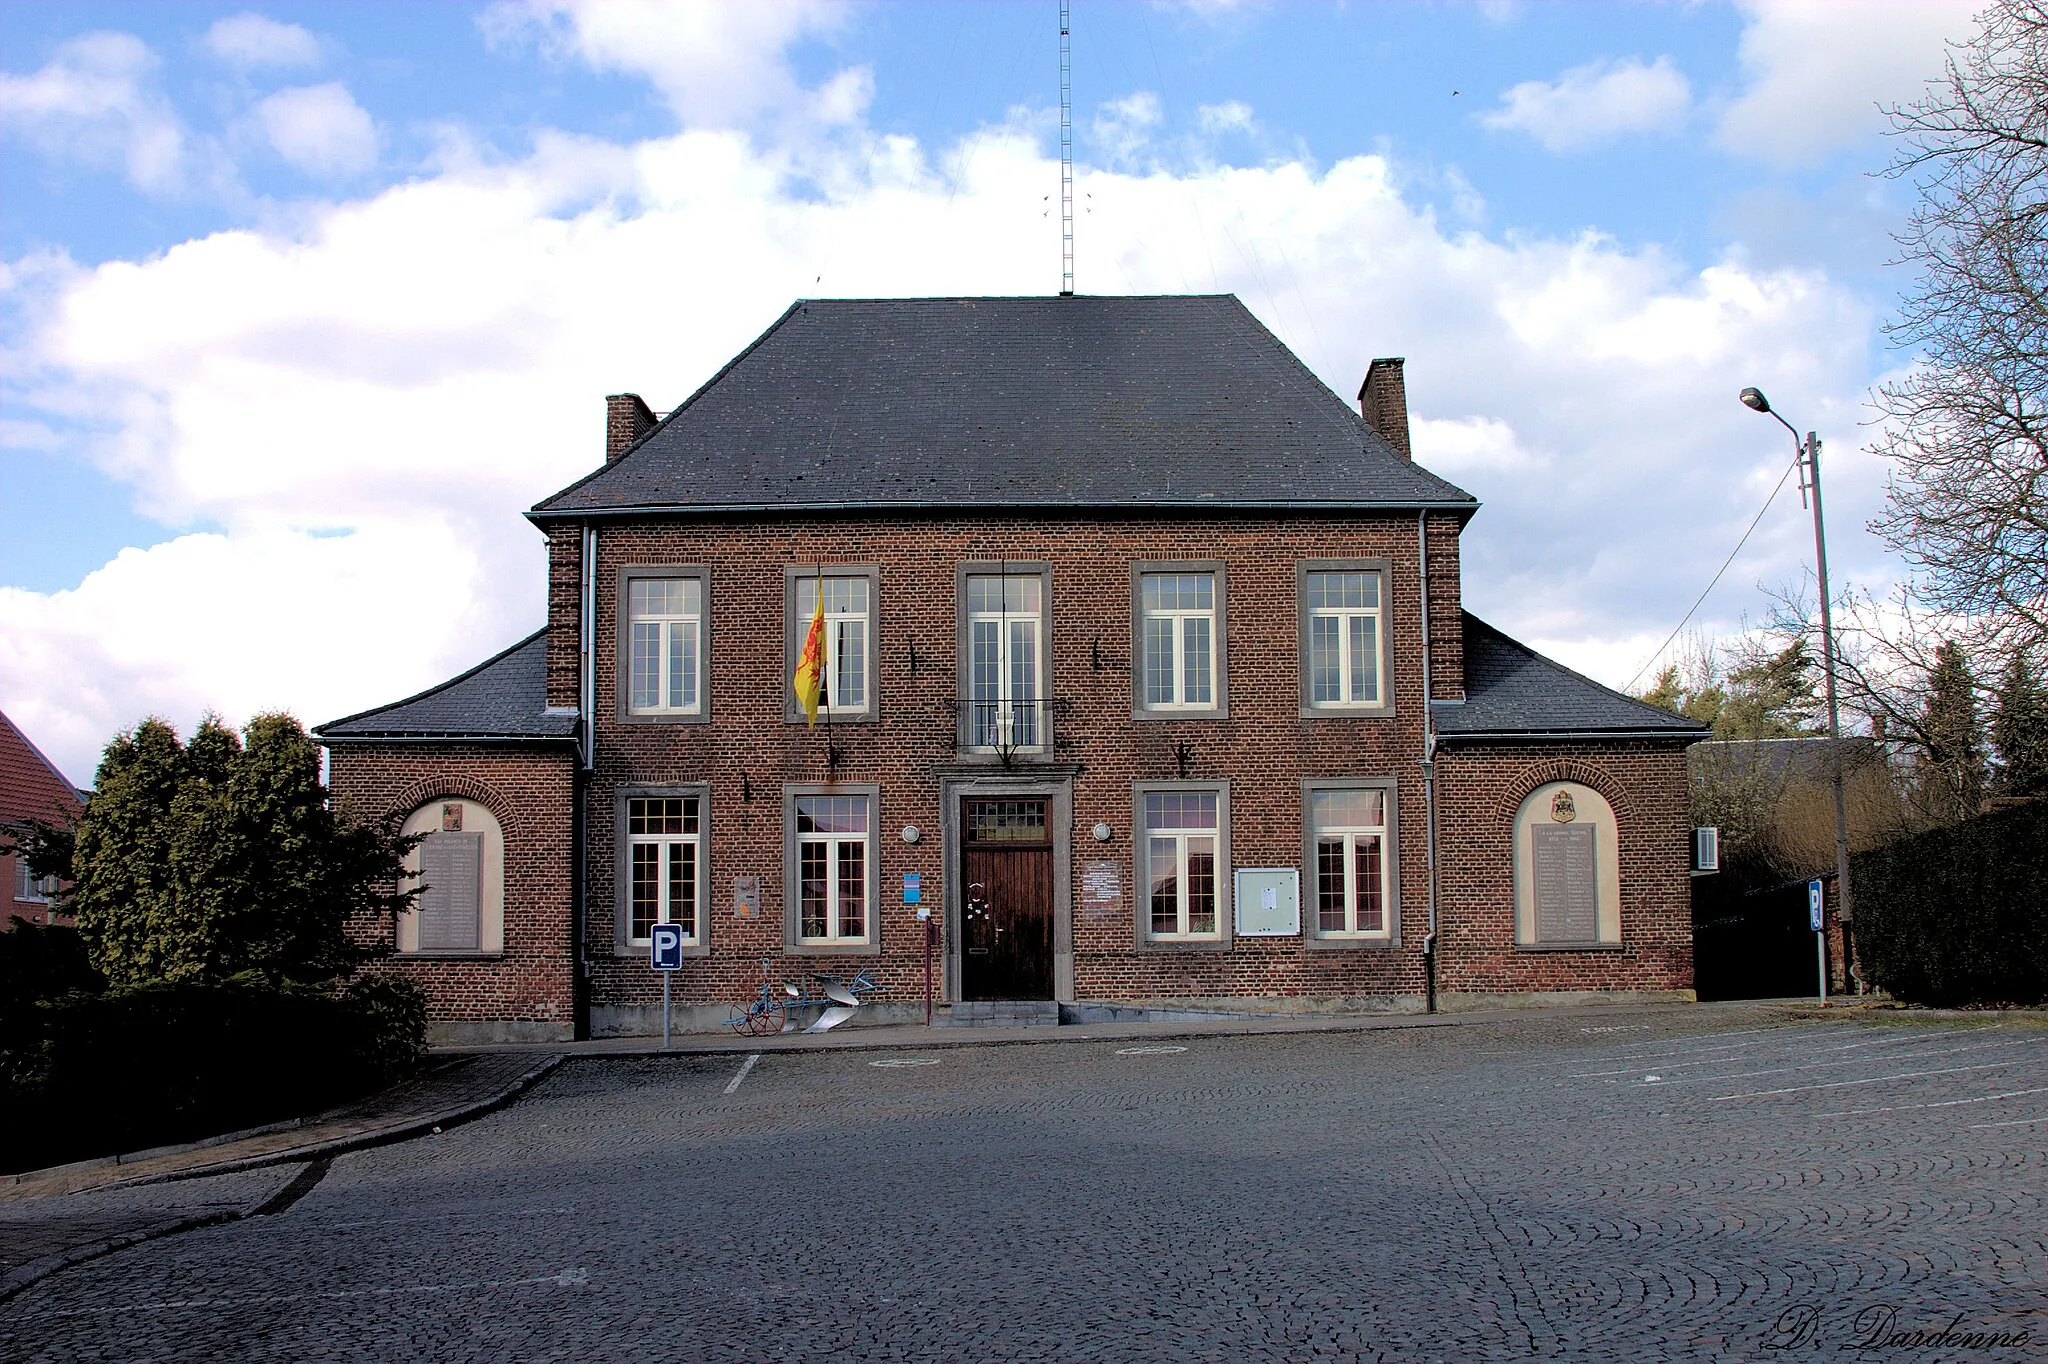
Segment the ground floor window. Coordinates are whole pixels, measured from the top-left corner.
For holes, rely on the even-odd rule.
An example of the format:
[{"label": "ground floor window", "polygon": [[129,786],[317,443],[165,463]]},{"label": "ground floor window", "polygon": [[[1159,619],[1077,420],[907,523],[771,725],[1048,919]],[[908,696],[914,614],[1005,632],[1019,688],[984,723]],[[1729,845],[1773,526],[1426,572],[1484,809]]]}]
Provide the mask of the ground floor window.
[{"label": "ground floor window", "polygon": [[866,943],[870,935],[870,867],[872,856],[872,801],[868,795],[810,794],[794,798],[799,936],[804,944]]},{"label": "ground floor window", "polygon": [[630,942],[635,945],[648,944],[655,923],[678,925],[688,946],[699,942],[702,835],[700,800],[696,797],[631,798],[627,801],[630,893]]},{"label": "ground floor window", "polygon": [[1223,792],[1213,789],[1146,790],[1139,795],[1141,884],[1145,898],[1147,935],[1153,942],[1218,941],[1223,937]]},{"label": "ground floor window", "polygon": [[1384,938],[1390,934],[1390,878],[1388,792],[1377,789],[1348,788],[1313,791],[1309,799],[1316,912],[1315,931],[1324,938]]}]

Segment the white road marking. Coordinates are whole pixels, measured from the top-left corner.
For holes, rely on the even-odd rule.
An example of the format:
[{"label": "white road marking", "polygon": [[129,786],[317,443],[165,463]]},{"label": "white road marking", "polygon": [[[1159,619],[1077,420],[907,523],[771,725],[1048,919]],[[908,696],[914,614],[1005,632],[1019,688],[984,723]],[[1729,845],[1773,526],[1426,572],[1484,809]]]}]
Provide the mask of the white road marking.
[{"label": "white road marking", "polygon": [[2005,1099],[2048,1092],[2048,1086],[1961,1099],[1891,1106],[1861,1110],[1853,1110],[1815,1114],[1816,1117],[1855,1116],[1887,1112],[1950,1107]]},{"label": "white road marking", "polygon": [[433,1285],[407,1285],[336,1291],[321,1291],[236,1298],[175,1300],[164,1302],[62,1310],[45,1314],[52,1317],[101,1316],[153,1311],[168,1311],[267,1305],[309,1300],[345,1300],[355,1298],[478,1291],[528,1286],[585,1287],[589,1282],[588,1270],[574,1266],[552,1274],[520,1279]]},{"label": "white road marking", "polygon": [[763,1056],[759,1053],[755,1053],[748,1056],[738,1071],[722,1092],[728,1097],[736,1092],[744,1080]]},{"label": "white road marking", "polygon": [[1821,1083],[1763,1091],[1755,1091],[1710,1097],[1708,1101],[1713,1102],[1754,1097],[1763,1097],[1839,1087],[1848,1087],[1899,1080],[1998,1068],[2011,1064],[2004,1061],[1967,1066],[1929,1070],[1891,1075]]},{"label": "white road marking", "polygon": [[1977,1130],[2019,1125],[2032,1125],[2048,1123],[2048,1116],[2026,1119],[2010,1120],[1980,1124],[1971,1124],[1971,1130]]},{"label": "white road marking", "polygon": [[1115,1054],[1121,1056],[1141,1056],[1180,1053],[1188,1050],[1187,1046],[1175,1045],[1150,1045],[1118,1049]]},{"label": "white road marking", "polygon": [[1897,1060],[1935,1058],[1972,1051],[2018,1046],[2038,1045],[2038,1039],[2024,1038],[2017,1040],[1902,1053],[1885,1053],[1875,1058],[1850,1058],[1846,1060],[1822,1060],[1723,1075],[1681,1078],[1675,1083],[1701,1083],[1710,1079],[1718,1082],[1739,1078],[1749,1078],[1852,1063],[1857,1060],[1876,1059],[1885,1062],[1893,1062]]},{"label": "white road marking", "polygon": [[939,1058],[887,1058],[869,1061],[870,1066],[883,1068],[932,1066],[939,1063]]}]

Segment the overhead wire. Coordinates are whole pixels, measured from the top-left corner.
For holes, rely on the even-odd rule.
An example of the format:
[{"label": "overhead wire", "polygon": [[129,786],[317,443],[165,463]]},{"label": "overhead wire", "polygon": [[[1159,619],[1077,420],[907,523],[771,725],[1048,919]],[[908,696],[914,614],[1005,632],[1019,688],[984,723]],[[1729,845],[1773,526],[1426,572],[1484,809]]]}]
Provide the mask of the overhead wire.
[{"label": "overhead wire", "polygon": [[1637,683],[1664,654],[1709,595],[1738,555],[1793,473],[1799,466],[1802,455],[1788,465],[1783,475],[1738,542],[1709,583],[1660,647],[1655,651],[1622,690],[1632,692]]}]

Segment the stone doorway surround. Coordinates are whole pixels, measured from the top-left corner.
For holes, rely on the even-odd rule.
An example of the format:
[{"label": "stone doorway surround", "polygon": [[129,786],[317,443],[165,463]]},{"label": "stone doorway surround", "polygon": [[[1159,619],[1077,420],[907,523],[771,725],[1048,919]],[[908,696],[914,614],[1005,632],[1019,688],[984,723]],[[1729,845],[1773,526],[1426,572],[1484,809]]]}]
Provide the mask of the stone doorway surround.
[{"label": "stone doorway surround", "polygon": [[941,774],[941,846],[944,898],[945,952],[943,962],[942,998],[949,1003],[961,999],[962,892],[958,871],[962,864],[961,802],[965,798],[1046,797],[1053,855],[1053,996],[1057,1002],[1075,1002],[1075,970],[1072,910],[1072,848],[1073,770],[1041,768],[1008,771],[979,767],[966,771],[957,769]]}]

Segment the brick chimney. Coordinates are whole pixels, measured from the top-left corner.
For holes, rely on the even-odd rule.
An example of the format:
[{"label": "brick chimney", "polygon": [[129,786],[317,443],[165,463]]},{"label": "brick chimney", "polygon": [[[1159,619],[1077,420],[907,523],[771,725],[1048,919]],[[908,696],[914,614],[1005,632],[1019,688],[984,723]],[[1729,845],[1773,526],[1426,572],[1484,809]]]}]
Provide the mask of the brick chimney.
[{"label": "brick chimney", "polygon": [[657,422],[656,416],[638,394],[624,393],[607,396],[606,463],[611,464],[653,429]]},{"label": "brick chimney", "polygon": [[1404,376],[1404,358],[1394,357],[1372,359],[1358,395],[1361,414],[1367,425],[1391,444],[1404,459],[1412,460]]}]

